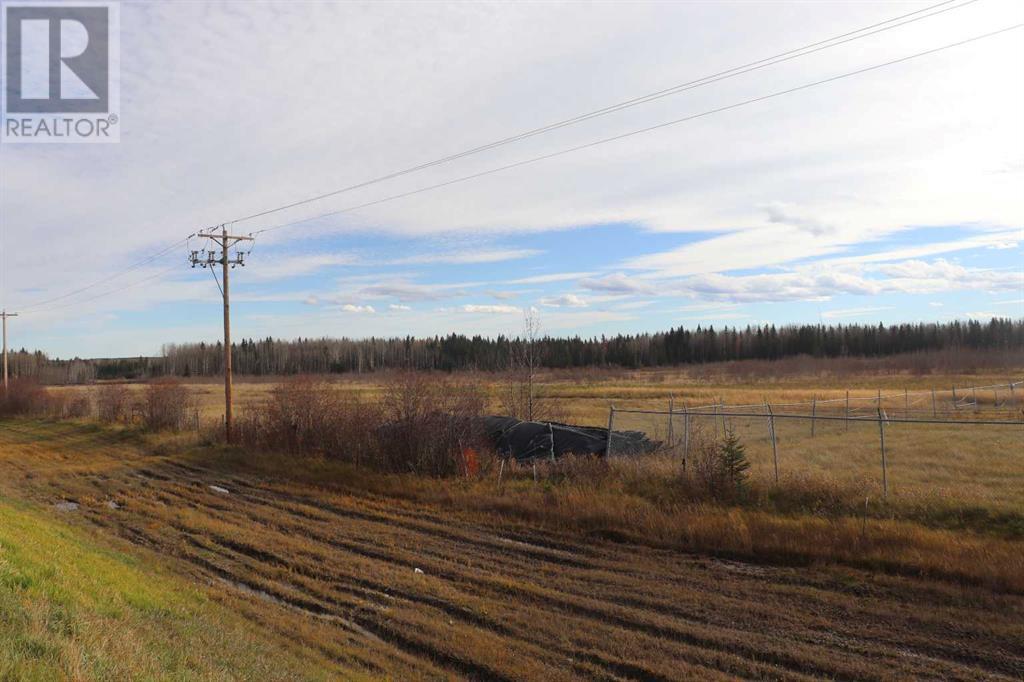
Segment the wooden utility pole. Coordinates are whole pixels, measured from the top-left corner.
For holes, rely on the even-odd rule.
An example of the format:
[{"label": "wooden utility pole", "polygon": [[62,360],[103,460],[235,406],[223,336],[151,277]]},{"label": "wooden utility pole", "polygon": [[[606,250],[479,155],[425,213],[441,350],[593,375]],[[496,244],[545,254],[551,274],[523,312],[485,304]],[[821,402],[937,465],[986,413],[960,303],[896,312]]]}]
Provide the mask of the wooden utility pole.
[{"label": "wooden utility pole", "polygon": [[230,326],[230,304],[229,271],[236,266],[244,266],[244,253],[238,253],[232,260],[229,249],[240,242],[253,240],[252,236],[234,236],[227,233],[226,226],[222,225],[220,233],[212,231],[198,234],[198,237],[212,239],[220,248],[219,253],[215,251],[204,252],[206,257],[201,257],[199,251],[192,251],[190,258],[193,268],[197,265],[204,268],[210,268],[216,280],[215,266],[220,264],[222,272],[222,283],[218,282],[222,294],[223,304],[224,344],[225,408],[225,437],[228,444],[232,444],[232,352]]},{"label": "wooden utility pole", "polygon": [[7,319],[10,317],[17,317],[18,313],[9,313],[5,310],[0,313],[0,318],[2,318],[2,370],[4,394],[6,399],[8,389],[8,359],[7,336]]}]

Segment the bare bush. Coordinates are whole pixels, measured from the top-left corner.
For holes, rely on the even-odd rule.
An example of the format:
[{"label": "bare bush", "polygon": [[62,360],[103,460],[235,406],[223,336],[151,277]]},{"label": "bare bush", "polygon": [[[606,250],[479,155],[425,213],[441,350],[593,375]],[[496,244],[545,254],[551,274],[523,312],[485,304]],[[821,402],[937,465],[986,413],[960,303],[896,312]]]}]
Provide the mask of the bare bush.
[{"label": "bare bush", "polygon": [[127,419],[130,407],[130,392],[127,387],[121,384],[104,384],[97,389],[95,397],[96,401],[97,415],[100,421],[107,423],[121,422]]},{"label": "bare bush", "polygon": [[141,407],[144,427],[148,430],[156,431],[161,430],[181,430],[185,427],[190,409],[194,406],[192,392],[178,380],[173,378],[161,378],[150,382],[147,386],[143,396]]},{"label": "bare bush", "polygon": [[82,391],[76,391],[65,398],[61,418],[70,419],[83,419],[92,416],[92,402],[89,395]]},{"label": "bare bush", "polygon": [[339,390],[335,384],[307,376],[291,378],[273,390],[269,400],[261,405],[250,407],[235,424],[241,444],[297,454],[316,455],[367,466],[389,472],[412,472],[435,476],[459,474],[475,476],[489,467],[488,450],[482,437],[480,419],[485,401],[482,391],[473,383],[442,380],[423,373],[410,372],[394,375],[386,384],[380,402],[365,401],[354,392]]},{"label": "bare bush", "polygon": [[236,432],[241,442],[251,446],[265,447],[300,454],[314,454],[359,464],[372,459],[376,450],[375,432],[379,425],[379,407],[365,403],[354,392],[343,392],[331,383],[308,376],[300,376],[288,379],[272,391],[269,400],[262,405],[250,407],[236,423]]},{"label": "bare bush", "polygon": [[46,411],[47,405],[47,391],[34,380],[27,378],[15,378],[9,382],[8,390],[0,389],[0,416],[22,416],[42,413]]},{"label": "bare bush", "polygon": [[410,472],[435,476],[444,476],[466,471],[466,450],[480,451],[484,449],[480,418],[484,412],[485,396],[477,385],[463,381],[439,380],[422,373],[408,372],[397,376],[386,385],[381,405],[384,422],[378,433],[380,444],[380,465],[385,471]]}]

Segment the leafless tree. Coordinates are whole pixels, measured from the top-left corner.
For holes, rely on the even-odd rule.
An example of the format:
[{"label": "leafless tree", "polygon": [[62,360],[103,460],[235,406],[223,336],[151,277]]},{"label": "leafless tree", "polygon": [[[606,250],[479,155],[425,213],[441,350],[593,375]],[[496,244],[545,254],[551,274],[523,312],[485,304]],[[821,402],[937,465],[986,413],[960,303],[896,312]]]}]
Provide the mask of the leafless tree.
[{"label": "leafless tree", "polygon": [[536,310],[531,308],[525,312],[521,336],[510,342],[508,371],[506,385],[502,395],[502,406],[507,415],[527,421],[557,419],[555,403],[545,395],[539,380],[539,375],[543,362],[544,345],[540,320]]}]

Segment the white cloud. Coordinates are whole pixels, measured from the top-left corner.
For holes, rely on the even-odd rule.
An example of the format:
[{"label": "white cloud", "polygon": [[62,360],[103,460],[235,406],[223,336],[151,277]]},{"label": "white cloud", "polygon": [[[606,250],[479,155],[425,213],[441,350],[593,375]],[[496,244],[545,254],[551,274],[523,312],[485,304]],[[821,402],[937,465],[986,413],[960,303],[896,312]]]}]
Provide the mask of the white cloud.
[{"label": "white cloud", "polygon": [[411,310],[411,307],[407,305],[397,304],[389,304],[388,309],[392,311],[398,312],[402,312]]},{"label": "white cloud", "polygon": [[341,310],[348,313],[374,314],[376,311],[371,305],[365,305],[345,304],[341,306]]},{"label": "white cloud", "polygon": [[436,300],[461,295],[465,293],[464,287],[472,284],[428,284],[414,283],[402,280],[396,280],[364,287],[357,290],[356,295],[361,298],[395,298],[402,302],[410,302]]},{"label": "white cloud", "polygon": [[814,236],[821,236],[835,231],[835,226],[816,218],[800,215],[794,211],[794,207],[780,202],[772,202],[765,207],[769,222],[795,227]]},{"label": "white cloud", "polygon": [[565,307],[586,307],[588,304],[586,300],[572,293],[555,296],[542,298],[540,301],[541,305],[554,308]]},{"label": "white cloud", "polygon": [[415,264],[480,264],[491,263],[528,258],[545,253],[536,249],[516,249],[488,250],[469,250],[456,252],[425,254],[392,260],[390,264],[398,265]]},{"label": "white cloud", "polygon": [[614,273],[602,277],[581,279],[578,285],[588,290],[621,294],[650,294],[655,292],[654,287],[647,283],[641,282],[622,273]]},{"label": "white cloud", "polygon": [[507,280],[504,284],[522,285],[551,283],[574,280],[579,278],[588,277],[594,274],[593,272],[569,272],[567,273],[559,273],[531,276],[517,279]]},{"label": "white cloud", "polygon": [[[781,43],[796,45],[890,18],[900,12],[887,3],[711,3],[504,4],[484,7],[470,3],[303,3],[270,2],[246,4],[244,31],[232,3],[123,3],[123,34],[122,102],[133,134],[120,144],[49,148],[29,144],[4,147],[0,213],[7,227],[0,260],[7,281],[46,299],[107,275],[112,264],[133,262],[196,229],[378,176],[777,52]],[[268,283],[352,264],[349,254],[292,255],[306,238],[352,234],[391,239],[379,263],[417,257],[403,238],[426,235],[450,240],[449,263],[490,262],[532,249],[493,249],[473,262],[461,240],[530,235],[566,226],[631,224],[702,240],[607,266],[607,254],[576,266],[592,273],[516,274],[510,286],[593,279],[596,291],[652,295],[671,278],[714,276],[726,278],[672,282],[679,293],[705,288],[721,299],[737,288],[741,300],[778,300],[880,291],[879,287],[926,293],[953,290],[937,276],[884,275],[897,281],[878,285],[880,273],[856,271],[830,282],[825,272],[782,272],[757,281],[725,275],[740,269],[790,267],[799,259],[840,255],[869,242],[921,225],[1022,226],[1019,173],[1024,141],[1024,89],[1006,86],[1005,65],[1020,62],[1020,36],[1008,35],[566,156],[262,235],[242,280]],[[1021,21],[1021,2],[991,0],[791,62],[390,181],[236,225],[241,233],[372,201],[867,66]],[[970,243],[923,244],[846,260],[851,264],[926,258],[965,248],[1000,248],[1020,242],[1020,230],[1003,229]],[[210,295],[187,284],[114,296],[102,302],[123,309]],[[431,300],[453,296],[456,288],[384,281],[364,282],[382,299]],[[68,320],[93,315],[96,305],[76,305],[48,318],[47,340],[70,329]],[[657,290],[600,277],[620,269]],[[1006,279],[993,275],[975,288],[1007,290]],[[10,308],[26,302],[8,289],[0,298]],[[363,302],[353,282],[341,295]],[[38,235],[52,235],[41,254]],[[593,72],[607,87],[593,88]]]},{"label": "white cloud", "polygon": [[458,307],[462,312],[471,313],[496,314],[507,314],[522,313],[522,309],[514,306],[504,305],[489,305],[468,304]]},{"label": "white cloud", "polygon": [[[1024,273],[1013,270],[995,270],[965,267],[939,259],[931,262],[911,261],[867,268],[858,266],[817,263],[789,272],[736,276],[714,273],[661,282],[660,291],[734,302],[809,301],[824,301],[841,294],[871,296],[891,292],[896,293],[921,294],[968,290],[997,291],[1019,290],[1024,284]],[[886,278],[868,277],[872,272],[890,276]]]},{"label": "white cloud", "polygon": [[311,274],[323,269],[331,267],[358,264],[358,259],[355,255],[342,253],[330,254],[318,254],[270,258],[258,253],[248,260],[249,266],[245,268],[246,279],[260,281],[278,280]]},{"label": "white cloud", "polygon": [[515,291],[488,290],[484,293],[493,298],[499,300],[509,300],[519,296],[521,292]]}]

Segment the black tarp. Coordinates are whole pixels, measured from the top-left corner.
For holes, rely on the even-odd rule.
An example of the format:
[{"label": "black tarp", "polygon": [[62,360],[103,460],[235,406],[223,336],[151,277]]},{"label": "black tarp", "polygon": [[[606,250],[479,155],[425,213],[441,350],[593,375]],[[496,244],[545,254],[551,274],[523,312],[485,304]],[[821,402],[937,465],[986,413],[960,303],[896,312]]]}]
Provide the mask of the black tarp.
[{"label": "black tarp", "polygon": [[[491,416],[483,419],[485,432],[500,456],[524,460],[561,457],[567,454],[605,456],[607,449],[607,428],[575,426],[556,422],[524,421],[509,417]],[[638,454],[655,450],[660,444],[650,440],[641,431],[612,431],[612,455]]]}]

